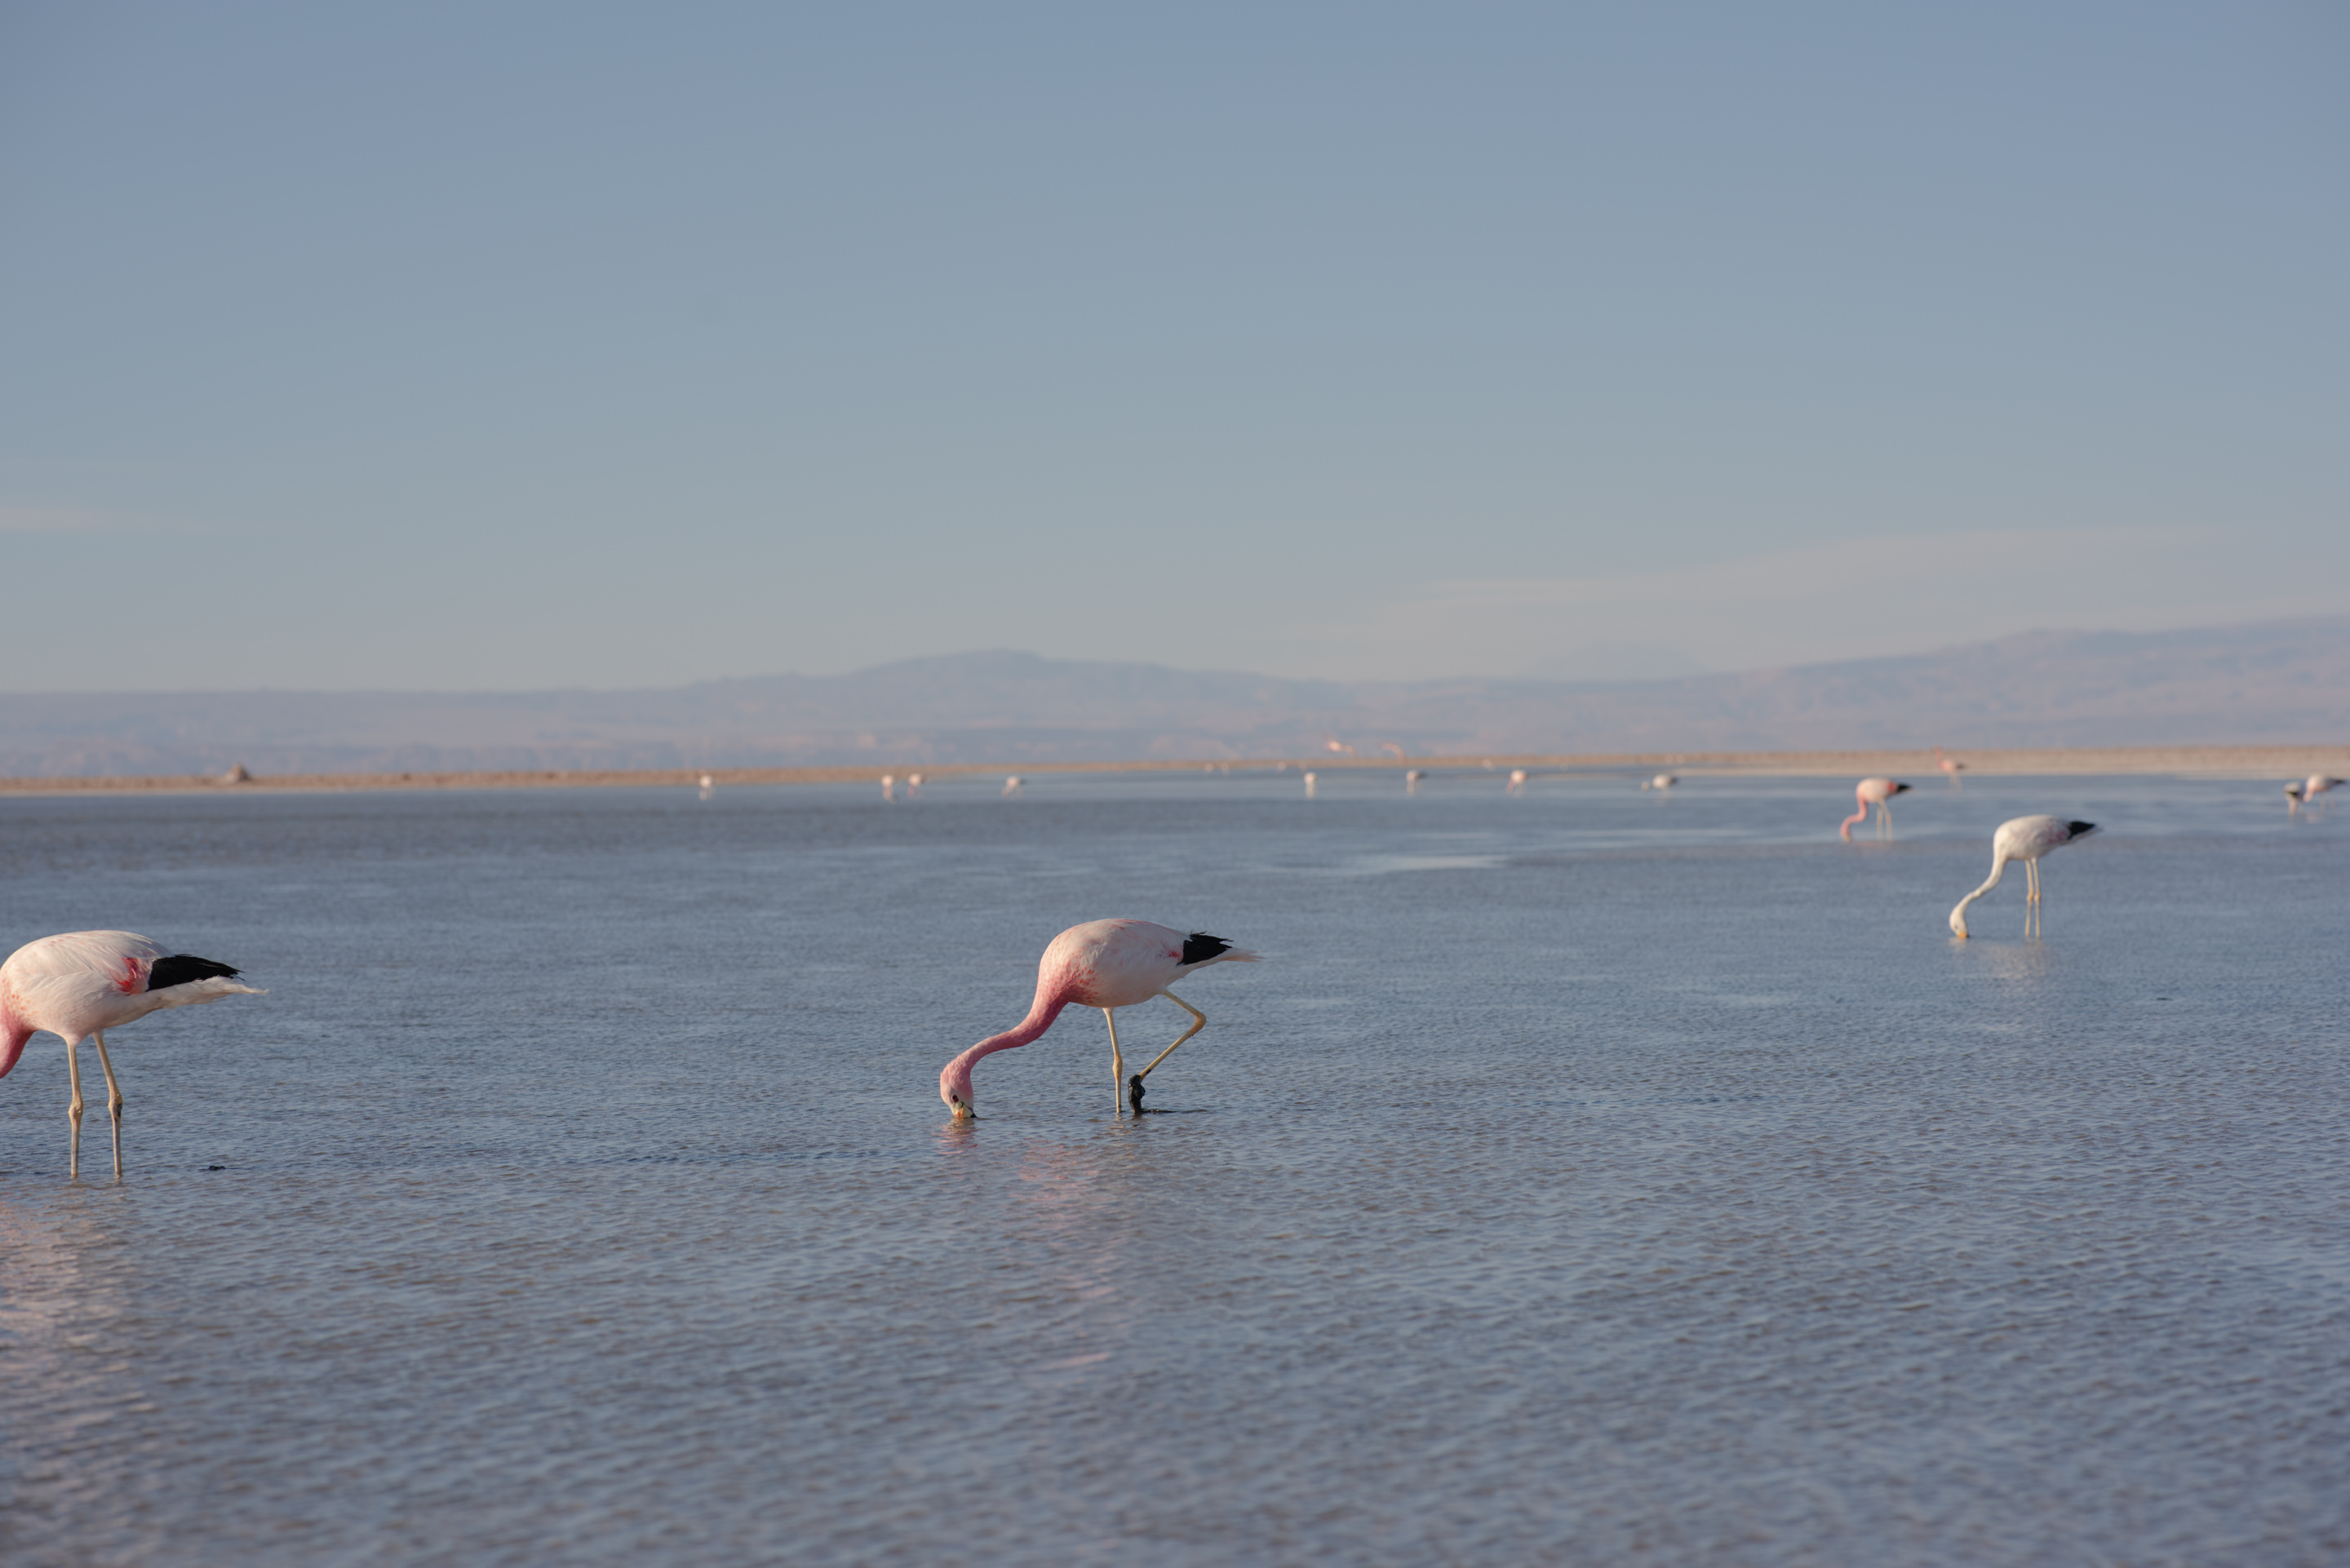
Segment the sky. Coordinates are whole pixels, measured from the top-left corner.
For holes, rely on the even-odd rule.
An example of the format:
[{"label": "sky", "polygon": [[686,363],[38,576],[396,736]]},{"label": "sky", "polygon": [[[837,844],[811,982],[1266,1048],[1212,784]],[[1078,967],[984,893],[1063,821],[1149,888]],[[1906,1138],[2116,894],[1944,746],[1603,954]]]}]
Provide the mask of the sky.
[{"label": "sky", "polygon": [[2036,628],[2159,628],[2350,609],[2350,10],[2335,4],[1304,5],[280,5],[0,3],[0,691],[623,688],[867,665],[980,648],[1338,678],[1672,672],[1907,652]]}]

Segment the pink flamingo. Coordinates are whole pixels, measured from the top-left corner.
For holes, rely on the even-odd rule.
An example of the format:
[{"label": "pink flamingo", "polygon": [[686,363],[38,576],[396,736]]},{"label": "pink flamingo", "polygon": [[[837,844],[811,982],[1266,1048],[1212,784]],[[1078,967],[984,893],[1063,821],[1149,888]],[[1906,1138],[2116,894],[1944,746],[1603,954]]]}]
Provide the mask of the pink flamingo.
[{"label": "pink flamingo", "polygon": [[121,1176],[121,1122],[124,1099],[110,1067],[102,1030],[121,1026],[161,1009],[212,1002],[231,994],[265,994],[238,981],[238,969],[192,955],[172,954],[145,937],[124,931],[99,930],[54,935],[25,945],[0,966],[0,1077],[12,1069],[33,1033],[45,1030],[60,1036],[67,1044],[71,1087],[69,1176],[78,1177],[79,1136],[85,1106],[77,1053],[83,1038],[93,1038],[109,1090],[116,1177]]},{"label": "pink flamingo", "polygon": [[1840,834],[1846,842],[1851,842],[1850,827],[1866,818],[1872,806],[1877,811],[1877,835],[1880,839],[1889,838],[1891,831],[1889,804],[1891,797],[1912,788],[1907,784],[1882,777],[1870,777],[1859,781],[1856,790],[1858,807],[1856,814],[1840,824]]},{"label": "pink flamingo", "polygon": [[1950,916],[1950,929],[1960,940],[1970,936],[1963,915],[1970,905],[1998,885],[2009,860],[2022,859],[2026,865],[2028,880],[2026,936],[2037,935],[2041,889],[2036,863],[2049,850],[2080,840],[2097,830],[2094,824],[2042,815],[2013,818],[1996,829],[1993,841],[1994,860],[1990,877],[1955,907]]},{"label": "pink flamingo", "polygon": [[[1115,1106],[1120,1085],[1137,1115],[1142,1110],[1143,1081],[1151,1070],[1205,1025],[1206,1016],[1166,989],[1175,981],[1217,961],[1258,961],[1258,956],[1203,932],[1185,933],[1139,919],[1103,919],[1071,927],[1054,939],[1041,957],[1034,1002],[1026,1018],[1015,1028],[985,1039],[953,1058],[940,1074],[940,1094],[958,1120],[975,1117],[972,1069],[980,1059],[998,1051],[1026,1045],[1044,1034],[1065,1007],[1073,1003],[1099,1008],[1108,1023],[1112,1049]],[[1164,995],[1191,1015],[1194,1023],[1138,1074],[1126,1079],[1113,1011]]]},{"label": "pink flamingo", "polygon": [[1938,766],[1949,778],[1950,787],[1955,790],[1962,790],[1962,782],[1960,775],[1968,766],[1965,763],[1947,756],[1939,745],[1933,748]]},{"label": "pink flamingo", "polygon": [[1527,771],[1523,769],[1515,769],[1510,774],[1505,793],[1513,795],[1523,794],[1529,778]]}]

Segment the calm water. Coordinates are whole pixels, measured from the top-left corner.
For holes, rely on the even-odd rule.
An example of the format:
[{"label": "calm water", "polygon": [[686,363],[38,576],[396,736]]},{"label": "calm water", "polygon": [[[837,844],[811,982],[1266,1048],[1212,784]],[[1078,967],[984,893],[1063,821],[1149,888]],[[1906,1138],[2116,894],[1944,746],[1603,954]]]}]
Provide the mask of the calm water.
[{"label": "calm water", "polygon": [[[241,966],[273,994],[158,1016],[116,1034],[131,1177],[107,1180],[102,1098],[87,1147],[101,1179],[67,1183],[64,1054],[43,1035],[0,1089],[0,1562],[43,1564],[1231,1563],[2321,1564],[2350,1554],[2350,1066],[2345,1061],[2350,815],[2290,827],[2273,784],[1989,779],[1902,798],[1894,846],[1838,844],[1850,789],[1833,781],[1693,781],[1663,801],[1617,782],[1537,784],[1519,801],[1481,774],[1405,800],[1394,778],[1328,778],[1309,804],[1292,776],[1035,779],[1017,802],[973,782],[888,808],[868,789],[22,800],[0,803],[0,951],[50,930],[120,925]],[[1152,1076],[1153,1116],[1117,1122],[1098,1014],[979,1067],[980,1125],[950,1127],[934,1081],[948,1055],[1022,1015],[1042,944],[1066,924],[1120,913],[1217,932],[1267,954],[1184,987],[1212,1024]],[[1950,941],[1944,915],[1983,875],[1996,822],[2045,809],[2109,827],[2047,862],[2046,940],[2024,943],[2020,872],[1978,907],[1976,941]],[[1182,1017],[1165,1002],[1128,1013],[1129,1046],[1174,1037]]]}]

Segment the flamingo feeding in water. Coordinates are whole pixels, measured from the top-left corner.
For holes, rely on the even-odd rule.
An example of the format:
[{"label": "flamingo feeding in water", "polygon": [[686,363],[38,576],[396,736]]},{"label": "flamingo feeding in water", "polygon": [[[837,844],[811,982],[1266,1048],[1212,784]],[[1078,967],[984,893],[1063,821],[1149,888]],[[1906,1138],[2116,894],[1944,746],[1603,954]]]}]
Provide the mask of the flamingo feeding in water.
[{"label": "flamingo feeding in water", "polygon": [[1967,767],[1966,763],[1947,756],[1939,745],[1933,747],[1938,767],[1949,777],[1950,789],[1962,790],[1962,782],[1960,775]]},{"label": "flamingo feeding in water", "polygon": [[1513,795],[1523,794],[1529,778],[1527,771],[1523,769],[1515,769],[1510,774],[1505,793]]},{"label": "flamingo feeding in water", "polygon": [[1858,810],[1840,825],[1840,834],[1846,842],[1851,842],[1850,827],[1866,818],[1873,805],[1877,813],[1877,835],[1880,839],[1889,838],[1891,831],[1889,802],[1892,797],[1911,788],[1909,784],[1881,776],[1859,780],[1856,789]]},{"label": "flamingo feeding in water", "polygon": [[[1114,1108],[1121,1089],[1136,1114],[1141,1114],[1145,1078],[1161,1061],[1206,1025],[1206,1016],[1166,989],[1175,981],[1217,961],[1257,961],[1259,957],[1205,932],[1185,933],[1138,919],[1095,920],[1066,929],[1050,943],[1040,959],[1035,1000],[1026,1018],[1015,1028],[985,1039],[953,1058],[940,1074],[940,1094],[958,1120],[975,1117],[972,1069],[980,1059],[998,1051],[1026,1045],[1044,1034],[1065,1007],[1074,1003],[1101,1009],[1108,1024],[1112,1047]],[[1126,1079],[1113,1010],[1139,1003],[1163,995],[1191,1014],[1194,1023],[1139,1073]]]},{"label": "flamingo feeding in water", "polygon": [[1660,792],[1669,791],[1679,782],[1677,775],[1669,774],[1659,774],[1641,784],[1640,787],[1642,791],[1655,790]]},{"label": "flamingo feeding in water", "polygon": [[1019,794],[1023,792],[1024,781],[1020,775],[1008,775],[1001,792],[1002,796],[1008,797]]},{"label": "flamingo feeding in water", "polygon": [[1427,775],[1424,770],[1413,769],[1406,771],[1405,779],[1408,794],[1416,794]]},{"label": "flamingo feeding in water", "polygon": [[2041,815],[2011,819],[1996,829],[1993,839],[1994,862],[1988,880],[1960,901],[1949,916],[1952,934],[1963,940],[1970,935],[1964,917],[1967,907],[1998,885],[2008,861],[2019,859],[2026,863],[2028,882],[2026,936],[2036,935],[2042,894],[2036,866],[2040,857],[2054,848],[2080,840],[2097,830],[2095,824]]},{"label": "flamingo feeding in water", "polygon": [[79,1136],[85,1105],[78,1069],[78,1046],[85,1037],[93,1039],[108,1086],[116,1177],[121,1177],[121,1124],[124,1098],[110,1067],[102,1030],[121,1026],[161,1009],[212,1002],[231,994],[265,993],[238,981],[239,970],[203,958],[171,953],[147,938],[125,931],[99,930],[57,934],[26,944],[0,966],[0,1077],[12,1069],[33,1033],[47,1030],[66,1041],[71,1087],[69,1176],[78,1177]]},{"label": "flamingo feeding in water", "polygon": [[[2319,797],[2327,794],[2343,784],[2345,780],[2322,774],[2312,774],[2301,784],[2296,805],[2315,807],[2320,804]],[[2288,785],[2288,794],[2293,793]]]}]

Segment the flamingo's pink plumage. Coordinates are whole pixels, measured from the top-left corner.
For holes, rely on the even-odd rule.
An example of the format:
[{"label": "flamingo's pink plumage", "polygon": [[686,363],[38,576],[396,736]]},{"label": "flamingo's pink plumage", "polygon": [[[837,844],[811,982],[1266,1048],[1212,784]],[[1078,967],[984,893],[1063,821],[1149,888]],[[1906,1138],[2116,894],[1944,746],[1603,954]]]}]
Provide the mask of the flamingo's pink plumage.
[{"label": "flamingo's pink plumage", "polygon": [[[960,1119],[973,1114],[972,1066],[990,1054],[1028,1044],[1045,1033],[1066,1005],[1098,1007],[1107,1018],[1113,1011],[1164,994],[1191,1013],[1197,1023],[1174,1044],[1181,1044],[1206,1019],[1167,990],[1175,980],[1218,961],[1256,961],[1257,956],[1204,933],[1189,933],[1139,919],[1107,919],[1085,923],[1065,930],[1050,943],[1040,959],[1036,990],[1028,1015],[1015,1027],[981,1041],[949,1062],[940,1075],[940,1095]],[[1114,1085],[1123,1077],[1114,1017],[1110,1018]],[[1126,1085],[1138,1110],[1147,1067]]]}]

